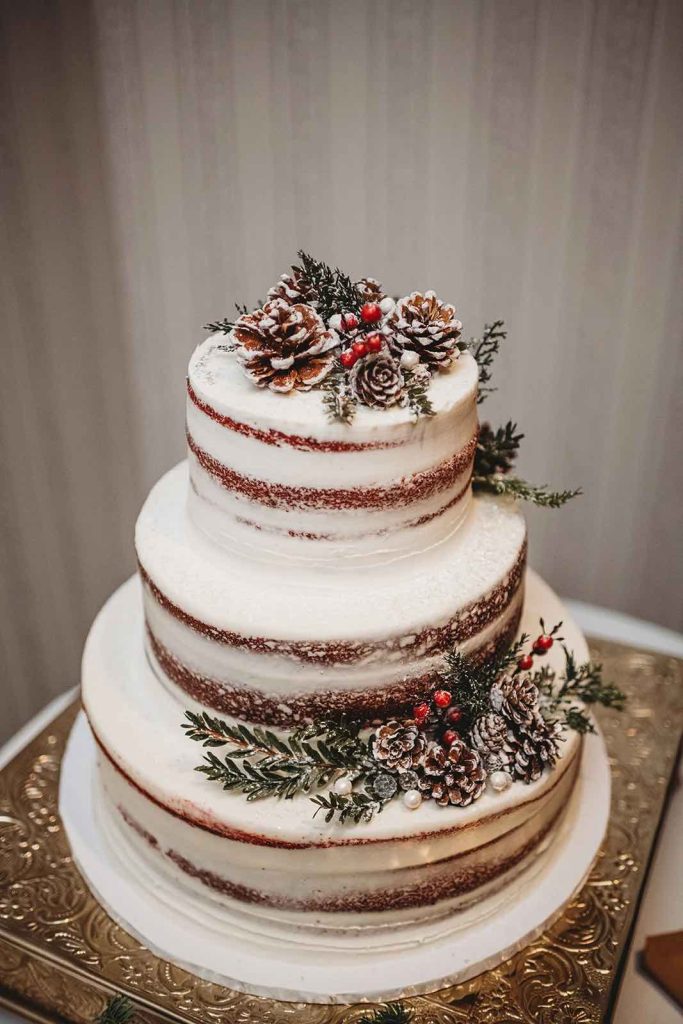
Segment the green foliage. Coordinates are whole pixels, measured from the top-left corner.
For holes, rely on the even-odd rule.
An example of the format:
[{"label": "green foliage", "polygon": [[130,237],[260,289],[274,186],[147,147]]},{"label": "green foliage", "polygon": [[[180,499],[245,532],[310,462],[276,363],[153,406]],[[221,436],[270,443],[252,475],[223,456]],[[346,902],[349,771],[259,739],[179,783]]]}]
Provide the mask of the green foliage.
[{"label": "green foliage", "polygon": [[105,1008],[96,1020],[96,1024],[128,1024],[133,1020],[134,1009],[131,1003],[125,996],[117,995],[110,1000]]},{"label": "green foliage", "polygon": [[455,703],[463,713],[463,729],[469,729],[476,719],[490,710],[490,692],[495,682],[516,663],[529,639],[528,635],[523,634],[508,650],[496,657],[481,663],[476,663],[462,654],[456,648],[446,656],[446,669],[442,677],[443,685],[453,693]]},{"label": "green foliage", "polygon": [[481,338],[470,339],[468,346],[469,350],[477,362],[479,369],[479,390],[477,402],[482,403],[489,394],[498,389],[488,386],[492,376],[492,366],[501,344],[507,337],[507,332],[504,328],[504,321],[497,320],[490,324],[486,324]]},{"label": "green foliage", "polygon": [[364,771],[369,761],[367,745],[360,737],[358,727],[345,723],[322,723],[315,727],[303,727],[284,738],[270,730],[243,724],[231,725],[206,713],[187,712],[183,727],[188,737],[206,747],[230,746],[230,753],[222,759],[210,750],[196,770],[212,781],[220,783],[225,790],[237,790],[245,794],[250,801],[267,797],[290,799],[299,793],[309,793],[330,784],[343,773]]},{"label": "green foliage", "polygon": [[432,405],[427,393],[429,383],[429,379],[416,374],[411,370],[402,368],[402,372],[405,384],[405,390],[408,400],[408,405],[412,413],[415,420],[422,416],[433,416],[435,413]]},{"label": "green foliage", "polygon": [[401,1003],[397,1002],[393,1002],[387,1004],[382,1008],[362,1017],[358,1020],[357,1024],[410,1024],[413,1019],[413,1013]]},{"label": "green foliage", "polygon": [[301,266],[291,268],[300,273],[303,278],[317,293],[316,305],[319,314],[326,324],[332,314],[346,312],[358,313],[362,304],[359,291],[348,275],[344,274],[337,268],[332,268],[322,261],[317,260],[302,250],[297,251]]},{"label": "green foliage", "polygon": [[518,500],[529,501],[538,507],[559,508],[573,498],[582,494],[582,489],[578,489],[558,491],[549,491],[546,485],[534,486],[519,478],[513,476],[495,475],[491,477],[473,477],[473,489],[478,490],[483,490],[497,495],[511,497]]},{"label": "green foliage", "polygon": [[329,419],[338,420],[348,425],[352,422],[355,415],[357,403],[349,391],[347,383],[347,376],[341,364],[337,362],[334,368],[324,380],[321,386],[323,391],[323,403]]},{"label": "green foliage", "polygon": [[472,484],[474,489],[522,500],[529,501],[538,506],[556,508],[560,507],[573,498],[581,494],[581,489],[557,491],[549,491],[546,485],[536,486],[510,474],[524,435],[518,432],[516,423],[509,421],[503,427],[499,427],[494,431],[487,422],[481,426],[475,454]]},{"label": "green foliage", "polygon": [[597,704],[620,711],[624,709],[626,700],[625,694],[615,685],[604,681],[600,664],[589,662],[578,664],[572,652],[563,644],[563,650],[565,658],[565,670],[559,681],[553,675],[542,677],[538,674],[533,678],[543,697],[543,715],[557,717],[566,727],[581,733],[594,732],[594,726],[583,705],[592,705]]},{"label": "green foliage", "polygon": [[338,794],[330,790],[327,794],[318,794],[311,798],[317,806],[314,817],[323,810],[325,811],[325,821],[330,823],[337,814],[342,824],[349,820],[357,824],[363,822],[369,822],[375,814],[381,811],[385,804],[361,792],[353,792],[347,795]]}]

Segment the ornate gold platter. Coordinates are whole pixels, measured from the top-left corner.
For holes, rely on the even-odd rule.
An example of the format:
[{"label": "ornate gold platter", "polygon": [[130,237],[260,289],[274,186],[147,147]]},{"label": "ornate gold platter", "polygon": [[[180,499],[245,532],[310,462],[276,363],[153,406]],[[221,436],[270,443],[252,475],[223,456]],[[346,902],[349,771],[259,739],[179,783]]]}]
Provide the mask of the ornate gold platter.
[{"label": "ornate gold platter", "polygon": [[[62,752],[77,709],[76,703],[62,713],[0,772],[0,1004],[15,1008],[34,1021],[92,1022],[115,991],[130,996],[140,1022],[199,1022],[211,1024],[352,1024],[368,1012],[368,1006],[325,1006],[275,1001],[221,988],[156,957],[112,921],[90,893],[73,864],[58,812],[58,782]],[[586,1024],[607,1019],[615,998],[619,976],[674,766],[683,718],[683,661],[602,641],[591,643],[592,658],[604,663],[605,677],[618,683],[630,698],[626,713],[597,712],[610,755],[613,782],[612,819],[601,854],[585,886],[553,927],[537,941],[504,964],[464,984],[408,1000],[416,1024]]]}]

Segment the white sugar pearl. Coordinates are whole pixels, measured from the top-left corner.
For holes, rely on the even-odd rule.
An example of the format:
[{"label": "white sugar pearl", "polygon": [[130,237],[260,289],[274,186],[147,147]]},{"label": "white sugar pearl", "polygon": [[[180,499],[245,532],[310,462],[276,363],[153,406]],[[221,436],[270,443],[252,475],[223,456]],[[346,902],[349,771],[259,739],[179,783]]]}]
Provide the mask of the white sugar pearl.
[{"label": "white sugar pearl", "polygon": [[403,796],[403,800],[404,804],[408,809],[413,810],[417,809],[422,804],[422,795],[418,790],[412,789],[406,791]]},{"label": "white sugar pearl", "polygon": [[345,796],[350,794],[352,790],[352,781],[347,777],[340,777],[335,782],[333,786],[333,790],[336,794]]},{"label": "white sugar pearl", "polygon": [[409,369],[415,367],[419,361],[419,357],[417,353],[411,350],[407,350],[402,353],[400,362],[402,367]]},{"label": "white sugar pearl", "polygon": [[381,300],[379,304],[383,314],[387,315],[392,312],[395,306],[395,302],[393,298],[387,296]]},{"label": "white sugar pearl", "polygon": [[503,792],[509,788],[512,782],[510,774],[504,771],[493,771],[490,775],[488,780],[492,789],[498,792]]},{"label": "white sugar pearl", "polygon": [[329,319],[328,323],[330,327],[336,330],[340,329],[342,322],[342,318],[341,314],[333,314]]}]

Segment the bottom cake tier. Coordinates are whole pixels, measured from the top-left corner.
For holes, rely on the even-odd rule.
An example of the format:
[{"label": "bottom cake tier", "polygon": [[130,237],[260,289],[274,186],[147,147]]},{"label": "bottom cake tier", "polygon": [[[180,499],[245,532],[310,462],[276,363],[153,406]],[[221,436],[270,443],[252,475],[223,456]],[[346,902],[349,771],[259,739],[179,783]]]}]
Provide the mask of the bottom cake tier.
[{"label": "bottom cake tier", "polygon": [[[98,749],[98,815],[112,842],[170,881],[188,903],[199,897],[218,914],[234,915],[257,932],[267,926],[269,936],[337,936],[340,942],[360,933],[381,942],[386,930],[437,922],[492,894],[530,866],[551,845],[569,802],[581,766],[582,740],[576,733],[567,733],[556,768],[529,784],[516,783],[503,793],[489,791],[468,807],[441,807],[429,800],[413,811],[396,800],[367,824],[326,823],[305,795],[289,800],[246,801],[242,795],[224,791],[193,770],[201,759],[199,748],[181,730],[184,708],[158,681],[143,654],[143,628],[139,583],[132,578],[110,599],[95,623],[85,651],[83,669],[83,702]],[[579,661],[587,659],[586,643],[551,590],[534,573],[529,573],[522,629],[533,633],[541,616],[551,623],[564,619],[563,635]],[[549,662],[563,654],[552,651]]]}]

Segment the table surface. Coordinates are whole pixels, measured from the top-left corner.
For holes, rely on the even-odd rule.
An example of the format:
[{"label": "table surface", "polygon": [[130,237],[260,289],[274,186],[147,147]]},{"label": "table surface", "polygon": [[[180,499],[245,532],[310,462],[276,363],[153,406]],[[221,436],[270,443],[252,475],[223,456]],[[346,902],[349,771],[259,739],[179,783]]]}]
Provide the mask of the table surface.
[{"label": "table surface", "polygon": [[[680,851],[683,843],[683,774],[679,763],[677,778],[655,853],[654,860],[637,921],[629,958],[613,1020],[615,1024],[680,1024],[681,1014],[677,1007],[637,970],[636,960],[646,936],[683,929],[683,888],[680,884],[682,860]],[[568,607],[585,632],[591,635],[683,658],[683,635],[631,617],[577,601],[567,601]],[[73,690],[53,703],[0,751],[0,762],[7,761],[64,706],[72,699]],[[0,1024],[26,1024],[24,1019],[0,1008]]]}]

